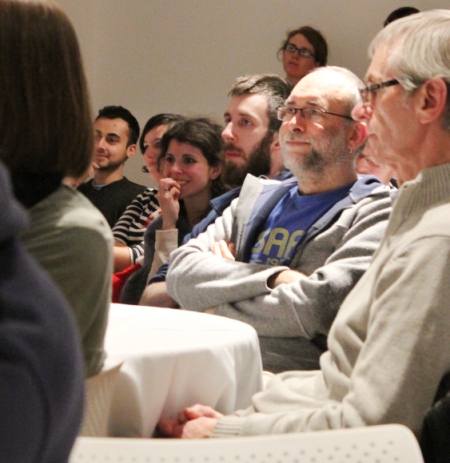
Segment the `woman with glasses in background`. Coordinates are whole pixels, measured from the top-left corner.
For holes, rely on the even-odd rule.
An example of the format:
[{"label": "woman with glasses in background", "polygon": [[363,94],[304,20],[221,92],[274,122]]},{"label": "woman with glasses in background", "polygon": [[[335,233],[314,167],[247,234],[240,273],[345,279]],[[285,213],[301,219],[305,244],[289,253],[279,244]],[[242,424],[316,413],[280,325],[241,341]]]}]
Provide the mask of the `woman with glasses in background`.
[{"label": "woman with glasses in background", "polygon": [[294,86],[301,79],[312,70],[318,67],[327,65],[328,46],[324,36],[321,32],[309,26],[302,27],[289,31],[279,50],[277,55],[281,59],[286,76],[286,81]]}]

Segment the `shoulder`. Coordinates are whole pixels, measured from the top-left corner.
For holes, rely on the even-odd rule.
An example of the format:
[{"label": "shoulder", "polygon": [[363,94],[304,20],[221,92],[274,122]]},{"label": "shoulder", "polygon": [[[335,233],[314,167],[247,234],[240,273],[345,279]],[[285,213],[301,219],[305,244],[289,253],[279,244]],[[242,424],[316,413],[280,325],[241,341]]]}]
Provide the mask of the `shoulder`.
[{"label": "shoulder", "polygon": [[264,177],[256,177],[250,174],[249,173],[246,177],[241,189],[239,197],[242,198],[252,197],[254,198],[261,194],[267,195],[275,192],[279,192],[281,193],[290,189],[293,185],[297,184],[297,180],[294,178],[289,178],[283,181],[273,179],[269,179]]},{"label": "shoulder", "polygon": [[148,188],[144,185],[138,184],[134,182],[131,181],[125,177],[124,177],[119,181],[122,186],[126,186],[127,188],[132,189],[132,188],[140,191],[141,192],[147,189]]},{"label": "shoulder", "polygon": [[396,188],[390,185],[386,185],[381,182],[378,178],[372,175],[359,175],[355,183],[352,187],[349,194],[353,201],[357,202],[362,199],[369,197],[376,198],[391,198],[392,193],[396,192]]},{"label": "shoulder", "polygon": [[157,190],[155,189],[150,188],[146,188],[143,192],[139,193],[133,201],[133,203],[138,203],[142,205],[143,206],[145,206],[153,202],[154,202],[158,203],[157,198]]},{"label": "shoulder", "polygon": [[92,189],[92,185],[93,179],[91,179],[85,182],[80,184],[77,189],[83,193],[85,193]]},{"label": "shoulder", "polygon": [[29,234],[35,236],[46,236],[60,234],[61,236],[74,233],[88,235],[97,235],[107,242],[112,242],[112,232],[105,218],[93,204],[79,192],[69,187],[63,185],[50,196],[33,207],[29,211],[32,224],[29,231],[27,229],[24,234],[24,239],[28,238]]},{"label": "shoulder", "polygon": [[385,210],[389,212],[392,210],[393,198],[396,192],[396,189],[388,185],[382,184],[376,177],[369,175],[359,176],[349,193],[349,197],[351,204],[346,208],[355,211],[366,211],[366,213],[377,210]]}]

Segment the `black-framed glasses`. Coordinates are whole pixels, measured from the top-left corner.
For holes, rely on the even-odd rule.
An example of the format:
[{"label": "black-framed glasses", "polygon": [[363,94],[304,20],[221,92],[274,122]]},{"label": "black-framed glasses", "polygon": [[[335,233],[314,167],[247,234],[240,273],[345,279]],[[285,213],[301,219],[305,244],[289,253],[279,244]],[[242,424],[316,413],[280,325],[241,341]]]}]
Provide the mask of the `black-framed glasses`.
[{"label": "black-framed glasses", "polygon": [[315,121],[321,119],[325,115],[331,115],[340,117],[348,119],[353,121],[352,117],[340,114],[329,112],[319,108],[310,107],[304,108],[297,108],[288,106],[290,107],[279,107],[277,110],[277,118],[283,122],[290,121],[298,111],[304,119],[309,120]]},{"label": "black-framed glasses", "polygon": [[373,94],[379,90],[383,88],[399,84],[400,83],[397,79],[393,79],[391,80],[368,86],[359,89],[364,105],[366,105],[370,103],[370,99]]},{"label": "black-framed glasses", "polygon": [[299,48],[295,46],[295,45],[291,43],[287,43],[284,48],[284,50],[289,52],[293,54],[297,52],[300,57],[306,57],[304,58],[314,57],[315,55],[313,52],[306,48],[302,47]]}]

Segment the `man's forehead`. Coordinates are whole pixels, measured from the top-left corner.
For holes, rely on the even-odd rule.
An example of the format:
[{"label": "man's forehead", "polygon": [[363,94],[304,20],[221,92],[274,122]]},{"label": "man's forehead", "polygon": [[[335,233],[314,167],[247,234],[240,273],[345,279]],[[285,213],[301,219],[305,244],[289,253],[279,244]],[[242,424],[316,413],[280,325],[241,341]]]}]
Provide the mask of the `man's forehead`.
[{"label": "man's forehead", "polygon": [[348,92],[349,84],[348,80],[343,79],[341,75],[337,73],[326,72],[316,73],[318,74],[313,73],[306,76],[296,85],[287,101],[287,104],[300,101],[312,105],[325,105],[332,101],[337,101],[342,99],[342,95]]},{"label": "man's forehead", "polygon": [[97,131],[106,132],[110,134],[114,134],[119,136],[127,134],[128,130],[128,125],[126,121],[120,118],[112,119],[104,118],[100,118],[94,121],[94,127]]},{"label": "man's forehead", "polygon": [[293,105],[297,104],[312,106],[316,106],[320,107],[327,106],[333,101],[338,99],[338,92],[334,92],[330,89],[313,87],[301,87],[297,88],[297,86],[286,101],[286,105]]},{"label": "man's forehead", "polygon": [[225,115],[230,114],[236,112],[242,114],[264,116],[262,115],[267,115],[268,109],[268,99],[266,95],[257,93],[259,94],[247,94],[235,96],[232,97],[226,110]]},{"label": "man's forehead", "polygon": [[388,51],[385,46],[380,46],[375,52],[373,56],[370,64],[365,76],[365,81],[369,83],[377,82],[383,80],[386,76],[386,64],[388,56]]}]

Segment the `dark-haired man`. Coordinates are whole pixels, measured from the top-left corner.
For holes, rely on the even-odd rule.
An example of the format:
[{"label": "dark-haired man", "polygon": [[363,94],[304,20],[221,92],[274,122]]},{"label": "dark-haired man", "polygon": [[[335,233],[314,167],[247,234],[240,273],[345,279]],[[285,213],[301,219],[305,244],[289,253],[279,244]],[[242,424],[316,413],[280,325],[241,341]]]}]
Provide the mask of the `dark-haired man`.
[{"label": "dark-haired man", "polygon": [[94,178],[80,185],[79,189],[103,214],[112,228],[128,206],[136,196],[144,191],[146,187],[130,181],[122,174],[126,160],[135,154],[140,130],[137,120],[128,110],[120,106],[107,106],[100,110],[94,122],[95,136],[95,155],[94,160],[96,165],[94,169]]}]

